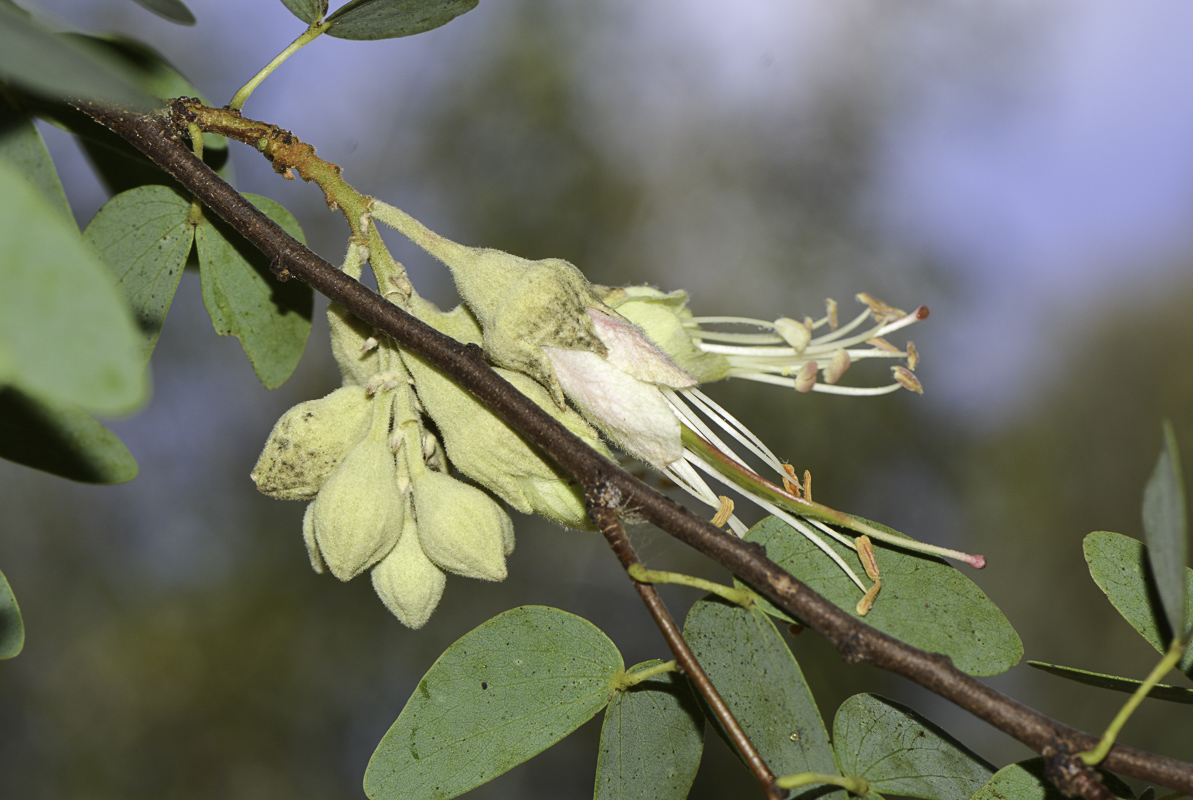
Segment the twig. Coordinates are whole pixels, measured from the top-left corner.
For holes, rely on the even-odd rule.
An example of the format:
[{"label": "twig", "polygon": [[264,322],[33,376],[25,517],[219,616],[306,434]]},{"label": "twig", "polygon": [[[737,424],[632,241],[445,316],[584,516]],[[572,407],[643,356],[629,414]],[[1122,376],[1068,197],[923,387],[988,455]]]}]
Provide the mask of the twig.
[{"label": "twig", "polygon": [[[634,585],[684,673],[696,688],[766,794],[768,800],[780,800],[788,793],[775,787],[775,777],[706,674],[684,639],[680,630],[653,585],[634,581]],[[626,534],[616,509],[617,504],[606,487],[594,487],[585,493],[588,513],[606,539],[622,566],[627,569],[634,564],[641,564]]]},{"label": "twig", "polygon": [[[1075,766],[1076,754],[1096,746],[1097,737],[1062,724],[986,686],[953,667],[949,658],[922,651],[865,625],[832,604],[765,557],[765,548],[730,536],[633,477],[598,454],[489,368],[479,347],[458,342],[435,331],[343,273],[289,236],[193,155],[164,118],[81,102],[77,107],[124,138],[162,167],[268,256],[279,279],[299,278],[427,361],[462,386],[587,487],[605,486],[618,492],[622,504],[741,577],[789,613],[828,638],[848,662],[865,661],[901,675],[952,702],[1032,748],[1075,776],[1089,776],[1088,768]],[[1193,765],[1122,745],[1115,745],[1101,767],[1193,795]],[[1066,788],[1092,800],[1099,796],[1080,779]]]}]

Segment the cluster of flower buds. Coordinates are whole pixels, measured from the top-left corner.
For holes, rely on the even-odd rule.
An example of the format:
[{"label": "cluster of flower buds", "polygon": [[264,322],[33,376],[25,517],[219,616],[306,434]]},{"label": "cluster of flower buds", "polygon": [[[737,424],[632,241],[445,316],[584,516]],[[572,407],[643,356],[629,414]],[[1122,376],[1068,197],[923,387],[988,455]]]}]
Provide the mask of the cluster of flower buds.
[{"label": "cluster of flower buds", "polygon": [[[861,294],[866,311],[841,327],[832,300],[823,319],[761,321],[741,318],[692,316],[683,292],[664,293],[648,287],[595,287],[570,263],[556,259],[533,261],[495,250],[462,246],[435,234],[399,209],[373,200],[372,220],[392,226],[449,267],[464,304],[446,313],[408,290],[399,299],[411,314],[460,342],[479,344],[503,377],[599,452],[608,454],[599,434],[628,455],[648,463],[718,511],[715,520],[740,534],[745,530],[729,499],[712,492],[700,472],[729,485],[813,540],[866,592],[859,577],[819,535],[823,533],[861,550],[825,521],[880,539],[890,535],[811,501],[810,475],[800,485],[791,466],[778,460],[758,437],[697,389],[697,385],[733,376],[790,386],[797,390],[876,395],[904,388],[923,391],[913,373],[918,356],[910,343],[901,351],[883,337],[926,316],[925,307],[908,314]],[[312,500],[303,524],[313,567],[346,581],[369,568],[379,596],[407,626],[421,627],[439,602],[447,572],[488,580],[503,580],[513,543],[512,524],[492,495],[522,512],[539,514],[570,528],[590,528],[580,488],[472,396],[418,358],[395,347],[334,305],[328,312],[333,351],[343,374],[343,387],[324,398],[298,405],[278,421],[252,474],[260,490],[278,498]],[[851,363],[865,358],[899,358],[891,384],[873,388],[848,388],[837,383]],[[779,475],[782,485],[761,478],[721,437],[726,435]],[[979,558],[899,539],[899,544],[979,564]],[[357,275],[367,252],[352,244],[344,269]],[[717,326],[745,324],[762,332],[725,332]],[[449,467],[481,487],[466,484],[449,474]]]}]

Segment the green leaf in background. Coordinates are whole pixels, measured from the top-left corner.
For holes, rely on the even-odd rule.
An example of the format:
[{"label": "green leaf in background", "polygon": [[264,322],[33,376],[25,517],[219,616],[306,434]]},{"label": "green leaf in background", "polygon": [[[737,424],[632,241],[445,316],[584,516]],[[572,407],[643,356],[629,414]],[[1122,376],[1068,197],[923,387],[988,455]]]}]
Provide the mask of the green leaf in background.
[{"label": "green leaf in background", "polygon": [[0,160],[6,161],[18,171],[41,192],[49,203],[63,214],[63,218],[73,222],[73,216],[55,168],[40,133],[36,128],[32,116],[12,104],[4,94],[0,92]]},{"label": "green leaf in background", "polygon": [[842,774],[866,778],[873,793],[925,798],[929,800],[964,800],[985,784],[995,772],[992,767],[947,733],[909,708],[890,700],[871,694],[858,694],[849,698],[839,707],[834,720],[833,739]]},{"label": "green leaf in background", "polygon": [[331,23],[326,32],[329,36],[354,40],[375,40],[402,37],[422,33],[444,25],[456,17],[470,11],[478,5],[479,0],[352,0],[332,14],[327,21]]},{"label": "green leaf in background", "polygon": [[[1125,693],[1133,694],[1144,681],[1093,672],[1035,661],[1026,661],[1028,665],[1045,672],[1083,684]],[[1164,684],[1158,684],[1148,693],[1148,697],[1186,704],[1193,704],[1193,690]]]},{"label": "green leaf in background", "polygon": [[[1003,767],[983,786],[968,799],[971,800],[1066,800],[1065,796],[1052,784],[1046,779],[1043,758],[1034,758]],[[1123,800],[1132,800],[1134,796],[1129,787],[1113,774],[1098,770],[1104,784],[1116,798]]]},{"label": "green leaf in background", "polygon": [[0,659],[7,659],[18,655],[22,649],[24,644],[25,634],[23,622],[16,599],[3,573],[0,571]]},{"label": "green leaf in background", "polygon": [[419,683],[417,689],[378,746],[369,763],[364,780],[365,795],[375,800],[447,800],[489,781],[554,744],[599,712],[614,695],[612,680],[625,668],[620,653],[608,637],[588,621],[555,608],[525,605],[497,616],[460,638],[438,658]]},{"label": "green leaf in background", "polygon": [[1170,640],[1186,640],[1186,601],[1187,525],[1183,478],[1177,445],[1171,423],[1166,420],[1163,426],[1163,447],[1155,468],[1145,487],[1142,512],[1144,533],[1151,569],[1171,633]]},{"label": "green leaf in background", "polygon": [[[1146,563],[1146,549],[1143,543],[1121,534],[1109,532],[1095,532],[1086,536],[1083,542],[1084,555],[1093,579],[1124,619],[1134,628],[1160,653],[1167,652],[1171,640],[1169,627],[1159,606],[1155,584]],[[1193,647],[1189,647],[1176,668],[1193,678]],[[1193,592],[1193,570],[1185,568],[1186,593]],[[1186,616],[1184,629],[1193,628],[1193,620]]]},{"label": "green leaf in background", "polygon": [[[837,768],[822,719],[794,656],[768,616],[757,608],[747,610],[709,596],[692,605],[684,626],[684,638],[747,735],[776,776],[807,772],[836,775]],[[821,788],[813,787],[805,791],[820,794]],[[834,797],[844,797],[845,792],[834,792]]]},{"label": "green leaf in background", "polygon": [[[602,729],[593,800],[682,800],[687,797],[699,766],[704,742],[704,717],[685,679],[676,671],[654,676],[614,696],[607,707]],[[630,674],[661,663],[658,659],[636,665],[629,670]]]},{"label": "green leaf in background", "polygon": [[142,338],[142,351],[145,361],[151,355],[179,282],[194,240],[195,227],[189,221],[191,202],[170,187],[154,185],[137,187],[114,197],[105,204],[88,225],[83,236],[108,267],[134,313]]},{"label": "green leaf in background", "polygon": [[116,414],[131,411],[145,399],[148,389],[136,326],[124,301],[113,285],[106,268],[83,241],[76,227],[14,168],[0,160],[0,385],[11,384],[55,404],[72,405],[93,413]]},{"label": "green leaf in background", "polygon": [[133,0],[139,5],[169,21],[186,26],[193,26],[196,20],[189,8],[180,0]]},{"label": "green leaf in background", "polygon": [[[258,377],[267,388],[275,388],[285,382],[299,362],[310,330],[313,301],[312,288],[298,281],[280,282],[272,276],[267,258],[221,220],[205,216],[195,233],[204,302],[217,333],[237,336]],[[244,194],[266,215],[299,241],[304,241],[303,233],[294,217],[285,208],[268,198]]]},{"label": "green leaf in background", "polygon": [[280,0],[296,17],[309,24],[314,24],[326,14],[328,4],[327,0]]},{"label": "green leaf in background", "polygon": [[[854,609],[862,593],[819,548],[778,518],[768,517],[749,530],[745,540],[765,545],[769,557],[840,608],[872,626],[923,650],[945,654],[964,672],[980,676],[1000,674],[1016,664],[1023,655],[1022,640],[996,605],[968,577],[941,559],[906,552],[876,541],[874,547],[883,585],[869,614],[860,618]],[[830,539],[829,544],[850,563],[859,563],[857,553]],[[773,615],[788,618],[764,600],[763,607]],[[900,537],[899,533],[878,523],[866,522]]]},{"label": "green leaf in background", "polygon": [[132,107],[148,109],[154,105],[152,98],[137,88],[134,80],[120,65],[102,54],[71,41],[44,28],[28,17],[12,10],[8,5],[0,5],[0,80],[11,82],[36,93],[56,97],[80,97],[104,100]]},{"label": "green leaf in background", "polygon": [[111,484],[126,482],[137,476],[138,464],[118,437],[91,416],[75,408],[53,405],[29,396],[12,387],[0,388],[0,457],[18,463],[72,480],[86,483]]}]

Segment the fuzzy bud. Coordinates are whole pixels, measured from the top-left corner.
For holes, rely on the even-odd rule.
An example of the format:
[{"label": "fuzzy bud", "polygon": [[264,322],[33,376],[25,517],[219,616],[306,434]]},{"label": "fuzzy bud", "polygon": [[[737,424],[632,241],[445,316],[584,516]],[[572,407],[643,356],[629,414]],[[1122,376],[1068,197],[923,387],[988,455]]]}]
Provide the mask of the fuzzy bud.
[{"label": "fuzzy bud", "polygon": [[438,472],[426,470],[413,476],[412,485],[419,540],[426,555],[443,569],[467,577],[493,581],[505,580],[506,575],[505,554],[513,549],[513,526],[508,516],[492,498],[481,490]]},{"label": "fuzzy bud", "polygon": [[327,316],[329,326],[332,351],[341,372],[344,385],[366,385],[372,376],[380,371],[379,358],[373,328],[350,314],[338,304],[333,303],[328,307]]},{"label": "fuzzy bud", "polygon": [[404,624],[413,629],[421,628],[427,621],[439,603],[447,581],[444,572],[431,561],[422,550],[412,509],[407,507],[401,535],[393,549],[372,569],[371,576],[375,591],[386,606]]}]

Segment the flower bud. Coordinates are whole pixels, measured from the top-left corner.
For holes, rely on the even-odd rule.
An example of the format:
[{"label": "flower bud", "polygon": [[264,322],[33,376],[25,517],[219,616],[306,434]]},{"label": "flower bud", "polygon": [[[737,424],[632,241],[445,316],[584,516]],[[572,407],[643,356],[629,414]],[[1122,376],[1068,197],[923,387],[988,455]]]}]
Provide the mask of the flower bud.
[{"label": "flower bud", "polygon": [[320,552],[330,571],[340,580],[348,581],[383,558],[393,547],[401,533],[403,521],[403,502],[397,486],[398,467],[388,441],[393,396],[388,393],[380,393],[374,397],[372,424],[367,436],[354,446],[320,490],[311,510],[311,528]]},{"label": "flower bud", "polygon": [[412,485],[419,540],[426,555],[441,568],[466,577],[495,581],[503,580],[506,576],[505,553],[512,551],[513,527],[508,516],[492,498],[481,490],[438,472],[425,470],[420,474],[413,474]]},{"label": "flower bud", "polygon": [[372,376],[380,371],[380,367],[375,332],[373,328],[350,314],[340,305],[333,303],[328,307],[327,315],[329,326],[332,351],[342,375],[344,385],[352,384],[362,386],[366,385]]},{"label": "flower bud", "polygon": [[690,333],[683,321],[693,316],[686,308],[687,294],[682,290],[665,294],[659,290],[644,286],[632,286],[621,288],[596,287],[597,293],[606,304],[637,326],[680,367],[702,384],[727,377],[730,364],[724,356],[704,352],[693,341]]},{"label": "flower bud", "polygon": [[314,533],[314,520],[313,513],[314,503],[309,503],[306,509],[302,524],[304,540],[313,570],[318,574],[322,574],[327,571],[327,566],[319,550]]},{"label": "flower bud", "polygon": [[314,497],[355,444],[366,434],[372,403],[360,386],[345,386],[320,399],[300,403],[285,413],[275,425],[250,476],[261,492],[279,499],[309,499]]},{"label": "flower bud", "polygon": [[413,629],[422,627],[436,608],[444,590],[446,579],[445,573],[431,561],[422,550],[412,509],[407,505],[402,532],[396,545],[372,570],[371,577],[375,591],[386,606],[404,624]]},{"label": "flower bud", "polygon": [[[451,465],[465,475],[496,494],[520,512],[539,514],[568,527],[591,528],[581,493],[576,484],[517,433],[472,396],[420,359],[404,352],[403,360],[415,380],[415,390],[426,414],[435,422]],[[609,454],[593,429],[570,407],[559,409],[542,386],[522,373],[499,369],[499,373],[527,396],[602,454]],[[410,302],[410,312],[445,334],[465,343],[480,343],[480,327],[466,307],[461,306],[444,313],[415,295]]]}]

